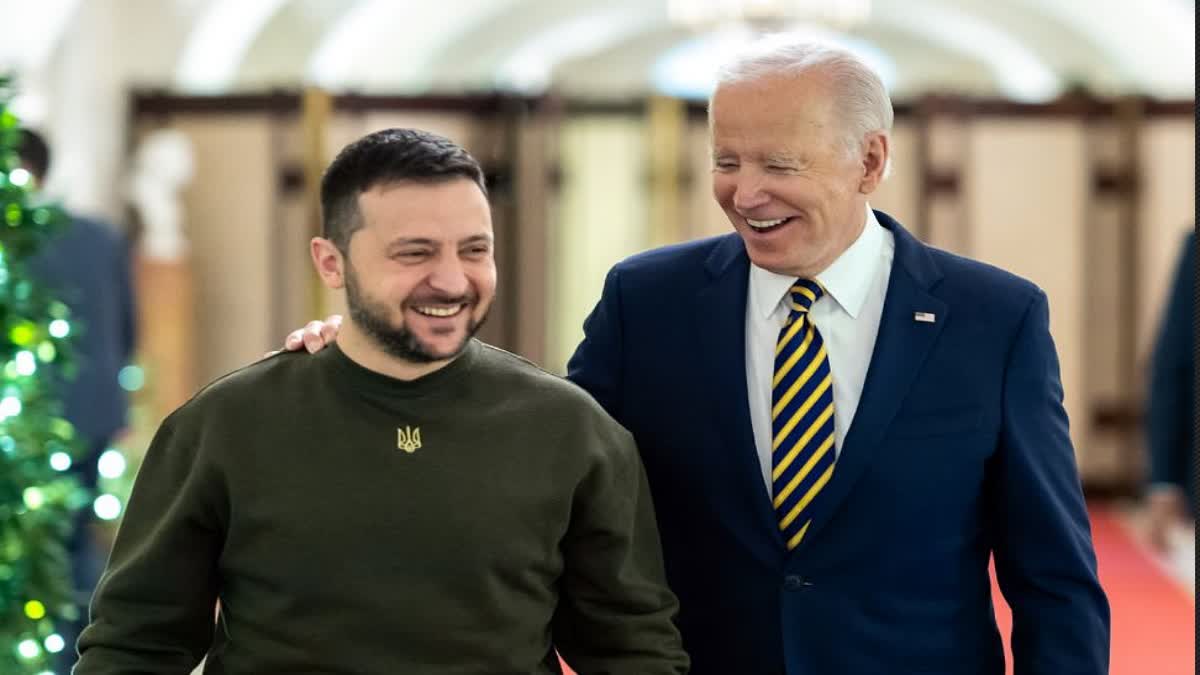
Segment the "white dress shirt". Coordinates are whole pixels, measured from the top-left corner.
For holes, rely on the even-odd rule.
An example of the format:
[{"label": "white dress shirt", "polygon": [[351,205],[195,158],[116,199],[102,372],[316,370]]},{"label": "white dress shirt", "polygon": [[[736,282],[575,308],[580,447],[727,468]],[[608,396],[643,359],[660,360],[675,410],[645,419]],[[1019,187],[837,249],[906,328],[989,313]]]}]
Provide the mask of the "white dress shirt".
[{"label": "white dress shirt", "polygon": [[[880,225],[868,205],[865,227],[853,244],[816,278],[827,291],[810,309],[809,317],[824,340],[832,376],[835,426],[835,450],[839,454],[858,405],[877,336],[895,250],[894,235]],[[758,267],[752,263],[750,267],[746,316],[746,346],[745,355],[750,416],[758,455],[768,495],[772,495],[772,386],[776,340],[789,312],[784,298],[797,278],[780,275]]]}]

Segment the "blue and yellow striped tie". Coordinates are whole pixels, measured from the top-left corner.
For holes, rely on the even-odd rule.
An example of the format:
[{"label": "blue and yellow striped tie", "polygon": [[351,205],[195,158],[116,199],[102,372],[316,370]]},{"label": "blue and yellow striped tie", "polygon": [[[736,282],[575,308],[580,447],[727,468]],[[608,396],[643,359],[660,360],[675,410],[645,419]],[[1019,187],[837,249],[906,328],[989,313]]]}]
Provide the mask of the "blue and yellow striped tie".
[{"label": "blue and yellow striped tie", "polygon": [[809,310],[825,291],[816,281],[800,279],[790,288],[788,300],[791,310],[777,341],[772,389],[772,452],[774,505],[782,535],[789,551],[800,544],[811,521],[810,513],[813,501],[832,476],[836,455],[832,378],[823,339],[809,318]]}]

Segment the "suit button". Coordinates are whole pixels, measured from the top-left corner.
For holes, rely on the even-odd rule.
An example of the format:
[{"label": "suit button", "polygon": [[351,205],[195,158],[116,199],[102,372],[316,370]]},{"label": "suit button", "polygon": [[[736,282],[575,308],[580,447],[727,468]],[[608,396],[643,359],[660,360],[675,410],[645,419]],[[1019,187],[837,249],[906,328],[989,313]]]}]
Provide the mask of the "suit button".
[{"label": "suit button", "polygon": [[783,587],[786,591],[798,591],[810,584],[801,575],[788,575],[784,577]]}]

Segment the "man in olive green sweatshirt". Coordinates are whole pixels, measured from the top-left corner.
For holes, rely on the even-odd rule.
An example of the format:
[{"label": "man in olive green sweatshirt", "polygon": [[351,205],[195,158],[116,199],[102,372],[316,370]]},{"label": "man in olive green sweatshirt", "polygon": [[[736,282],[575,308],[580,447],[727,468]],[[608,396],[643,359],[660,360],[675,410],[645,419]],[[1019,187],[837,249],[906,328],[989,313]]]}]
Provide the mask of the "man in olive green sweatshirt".
[{"label": "man in olive green sweatshirt", "polygon": [[463,149],[432,133],[393,129],[374,133],[345,148],[328,168],[321,187],[325,234],[311,243],[312,259],[325,285],[345,291],[350,314],[333,347],[317,355],[279,354],[216,381],[165,420],[146,455],[80,645],[76,675],[188,673],[207,654],[205,673],[524,674],[560,672],[554,648],[581,674],[684,674],[689,664],[673,624],[678,602],[665,585],[658,535],[642,466],[631,437],[583,391],[517,357],[472,339],[493,301],[496,281],[491,220],[480,166]]}]

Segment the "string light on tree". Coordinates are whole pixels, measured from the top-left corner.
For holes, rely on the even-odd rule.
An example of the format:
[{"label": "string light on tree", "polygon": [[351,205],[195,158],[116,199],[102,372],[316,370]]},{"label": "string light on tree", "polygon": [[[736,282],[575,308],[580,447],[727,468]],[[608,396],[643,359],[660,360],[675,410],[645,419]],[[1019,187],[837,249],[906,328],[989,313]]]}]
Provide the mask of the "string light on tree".
[{"label": "string light on tree", "polygon": [[98,460],[98,472],[103,478],[113,479],[119,478],[126,472],[127,464],[124,454],[115,449],[108,449],[102,454]]},{"label": "string light on tree", "polygon": [[36,510],[45,505],[46,499],[45,494],[42,489],[35,487],[25,488],[23,495],[23,502],[30,510]]},{"label": "string light on tree", "polygon": [[37,642],[31,639],[25,639],[20,642],[17,647],[18,654],[24,659],[29,660],[36,658],[40,655],[41,650]]},{"label": "string light on tree", "polygon": [[37,366],[35,358],[33,353],[28,351],[22,351],[17,353],[15,360],[16,370],[19,375],[26,376],[31,376],[36,372]]},{"label": "string light on tree", "polygon": [[44,363],[49,363],[54,361],[57,356],[57,352],[52,342],[44,341],[37,346],[37,358]]},{"label": "string light on tree", "polygon": [[51,455],[49,460],[52,468],[57,471],[63,472],[68,470],[72,466],[73,461],[70,455],[64,452],[56,452]]},{"label": "string light on tree", "polygon": [[65,640],[62,636],[55,633],[46,637],[43,643],[46,650],[50,653],[60,653],[66,647]]},{"label": "string light on tree", "polygon": [[103,520],[109,521],[117,519],[121,515],[122,507],[121,501],[115,496],[111,494],[103,494],[96,498],[93,505],[93,509],[97,517]]},{"label": "string light on tree", "polygon": [[55,319],[49,325],[49,332],[51,336],[59,339],[66,338],[70,332],[70,324],[68,321],[61,319]]},{"label": "string light on tree", "polygon": [[9,395],[0,400],[0,420],[2,420],[19,415],[23,409],[21,401],[15,396]]},{"label": "string light on tree", "polygon": [[36,621],[46,617],[46,608],[42,602],[35,600],[31,600],[25,604],[25,612],[28,617]]},{"label": "string light on tree", "polygon": [[121,387],[127,391],[132,392],[138,391],[144,386],[145,378],[144,371],[139,367],[132,364],[121,369],[118,374],[118,381]]}]

